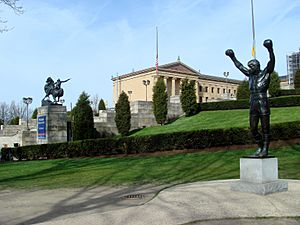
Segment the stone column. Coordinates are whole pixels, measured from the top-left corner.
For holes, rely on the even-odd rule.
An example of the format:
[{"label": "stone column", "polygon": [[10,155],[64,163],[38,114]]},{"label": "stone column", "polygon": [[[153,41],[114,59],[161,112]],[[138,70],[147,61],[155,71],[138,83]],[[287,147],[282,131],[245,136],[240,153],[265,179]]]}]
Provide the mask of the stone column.
[{"label": "stone column", "polygon": [[170,84],[169,77],[164,77],[165,84],[166,86],[166,91],[169,98],[171,95],[171,90],[172,92]]},{"label": "stone column", "polygon": [[180,80],[182,79],[177,78],[175,81],[175,95],[180,95]]},{"label": "stone column", "polygon": [[66,107],[61,105],[51,105],[47,106],[43,106],[38,108],[37,124],[37,144],[44,144],[51,143],[66,142],[67,140],[67,118]]},{"label": "stone column", "polygon": [[196,79],[195,86],[196,84],[196,100],[198,104],[200,102],[199,97],[199,83]]},{"label": "stone column", "polygon": [[171,96],[175,96],[176,94],[176,78],[172,77],[174,78],[170,78],[172,79],[172,83],[171,87],[172,89]]}]

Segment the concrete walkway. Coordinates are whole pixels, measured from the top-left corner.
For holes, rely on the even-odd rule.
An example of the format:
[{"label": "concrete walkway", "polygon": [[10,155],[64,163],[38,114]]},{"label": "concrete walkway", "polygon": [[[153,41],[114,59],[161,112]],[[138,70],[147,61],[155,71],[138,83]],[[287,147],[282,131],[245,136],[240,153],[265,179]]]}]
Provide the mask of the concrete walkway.
[{"label": "concrete walkway", "polygon": [[26,191],[14,190],[0,190],[0,224],[50,224],[56,225],[61,224],[102,224],[189,224],[212,225],[226,224],[235,225],[263,225],[267,224],[280,225],[300,225],[300,180],[289,180],[289,191],[262,196],[248,193],[231,192],[230,184],[233,180],[220,181],[198,182],[170,187],[162,186],[123,187],[115,188],[102,187],[92,188]]}]

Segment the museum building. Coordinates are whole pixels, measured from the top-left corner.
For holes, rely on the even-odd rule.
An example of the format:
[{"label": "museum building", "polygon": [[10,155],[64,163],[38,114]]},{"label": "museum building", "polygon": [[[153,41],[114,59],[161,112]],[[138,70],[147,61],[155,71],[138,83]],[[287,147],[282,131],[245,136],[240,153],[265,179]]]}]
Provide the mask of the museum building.
[{"label": "museum building", "polygon": [[177,99],[180,95],[180,84],[183,79],[193,80],[196,81],[196,90],[197,102],[208,102],[230,100],[236,100],[237,89],[241,81],[227,78],[228,77],[222,77],[207,75],[201,73],[185,64],[179,60],[174,62],[158,66],[158,72],[155,67],[148,68],[114,77],[112,77],[113,85],[113,102],[116,103],[120,94],[124,91],[128,96],[130,102],[141,101],[152,101],[153,87],[159,77],[163,77],[165,82],[167,91],[170,101]]}]

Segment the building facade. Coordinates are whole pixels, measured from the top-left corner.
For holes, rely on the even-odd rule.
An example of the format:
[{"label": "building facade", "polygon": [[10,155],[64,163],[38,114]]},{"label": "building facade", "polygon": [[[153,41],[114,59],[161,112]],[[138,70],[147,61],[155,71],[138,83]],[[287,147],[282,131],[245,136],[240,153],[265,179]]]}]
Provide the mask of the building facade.
[{"label": "building facade", "polygon": [[140,101],[152,101],[153,87],[159,77],[163,77],[165,82],[167,91],[170,101],[177,99],[180,95],[180,87],[182,79],[194,80],[196,83],[196,90],[197,102],[207,102],[229,100],[235,100],[238,86],[242,82],[239,80],[229,79],[215,76],[205,75],[197,71],[178,60],[175,62],[158,66],[158,73],[155,67],[153,67],[122,75],[112,78],[113,84],[113,102],[116,103],[121,92],[124,91],[129,97],[129,102]]},{"label": "building facade", "polygon": [[288,85],[293,87],[294,81],[295,74],[298,69],[300,69],[300,47],[298,52],[293,52],[287,55],[287,77]]}]

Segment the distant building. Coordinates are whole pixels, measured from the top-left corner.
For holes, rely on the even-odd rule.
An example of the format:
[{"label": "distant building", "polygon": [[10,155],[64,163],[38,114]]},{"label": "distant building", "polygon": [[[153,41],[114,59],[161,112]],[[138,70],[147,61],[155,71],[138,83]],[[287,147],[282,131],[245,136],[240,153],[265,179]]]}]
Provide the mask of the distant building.
[{"label": "distant building", "polygon": [[295,74],[298,69],[300,69],[300,47],[298,52],[293,52],[287,55],[287,78],[289,86],[293,86],[294,82],[294,80]]},{"label": "distant building", "polygon": [[144,69],[115,77],[112,78],[113,84],[113,101],[116,103],[121,92],[124,91],[129,97],[129,102],[140,101],[152,101],[153,87],[159,77],[163,77],[166,85],[169,98],[171,102],[178,101],[180,94],[180,84],[183,79],[194,80],[196,81],[196,90],[197,102],[207,102],[227,100],[235,100],[238,86],[242,81],[227,78],[208,75],[205,75],[197,71],[178,60],[174,62],[158,66],[158,76],[156,73],[156,68],[154,67]]},{"label": "distant building", "polygon": [[279,76],[280,82],[280,89],[292,89],[294,88],[292,84],[289,84],[289,76],[287,75],[283,75],[285,76]]}]

